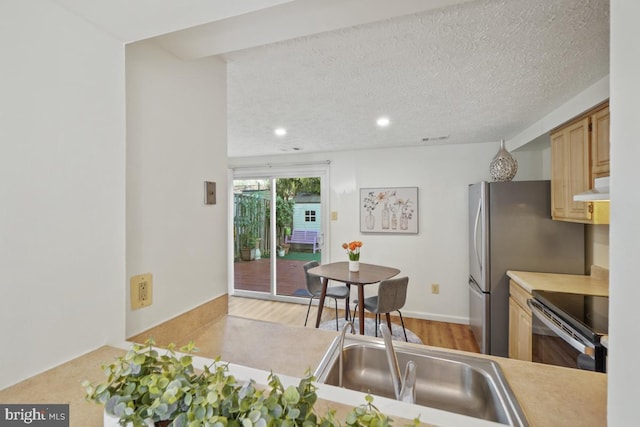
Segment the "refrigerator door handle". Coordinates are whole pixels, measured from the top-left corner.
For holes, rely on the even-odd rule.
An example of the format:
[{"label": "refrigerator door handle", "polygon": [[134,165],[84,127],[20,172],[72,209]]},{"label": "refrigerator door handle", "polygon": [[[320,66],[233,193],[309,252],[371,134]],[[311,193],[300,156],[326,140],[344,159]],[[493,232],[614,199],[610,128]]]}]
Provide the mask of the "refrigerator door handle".
[{"label": "refrigerator door handle", "polygon": [[483,291],[482,293],[477,283],[471,278],[469,278],[469,286],[472,292],[473,291],[477,296],[482,297],[483,295]]},{"label": "refrigerator door handle", "polygon": [[474,252],[480,268],[480,273],[483,274],[483,267],[481,258],[478,249],[477,241],[478,237],[478,228],[481,216],[482,210],[482,199],[479,199],[478,206],[475,219],[474,228]]}]

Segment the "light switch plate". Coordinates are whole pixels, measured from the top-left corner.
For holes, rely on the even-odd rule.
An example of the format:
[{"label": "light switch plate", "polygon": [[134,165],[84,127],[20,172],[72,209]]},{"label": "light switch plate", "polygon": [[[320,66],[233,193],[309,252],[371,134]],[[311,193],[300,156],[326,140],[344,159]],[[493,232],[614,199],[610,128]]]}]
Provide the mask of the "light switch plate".
[{"label": "light switch plate", "polygon": [[216,184],[215,182],[205,181],[205,204],[208,205],[215,205],[216,203]]}]

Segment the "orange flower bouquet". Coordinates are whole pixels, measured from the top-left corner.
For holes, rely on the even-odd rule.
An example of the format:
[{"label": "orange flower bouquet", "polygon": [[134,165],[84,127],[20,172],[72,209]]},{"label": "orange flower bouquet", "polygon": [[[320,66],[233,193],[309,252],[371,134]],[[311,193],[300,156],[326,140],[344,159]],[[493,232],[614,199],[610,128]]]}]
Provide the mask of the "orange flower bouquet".
[{"label": "orange flower bouquet", "polygon": [[362,242],[360,241],[352,241],[348,243],[343,243],[342,246],[347,252],[350,261],[359,261],[360,253],[360,249],[362,246]]}]

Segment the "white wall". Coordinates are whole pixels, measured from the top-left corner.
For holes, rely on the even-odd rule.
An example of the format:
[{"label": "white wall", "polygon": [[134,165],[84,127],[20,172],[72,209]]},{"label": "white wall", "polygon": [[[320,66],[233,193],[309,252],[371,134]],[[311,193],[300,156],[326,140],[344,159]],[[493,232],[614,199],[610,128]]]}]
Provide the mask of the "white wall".
[{"label": "white wall", "polygon": [[120,43],[48,1],[3,0],[0,4],[0,50],[2,54],[2,76],[0,82],[0,282],[2,293],[0,300],[0,389],[110,342],[120,342],[124,337],[124,204],[125,185],[124,180],[125,121],[124,112],[124,49]]},{"label": "white wall", "polygon": [[[468,199],[468,184],[489,179],[489,163],[500,147],[495,143],[354,151],[253,158],[230,158],[232,165],[243,165],[312,160],[330,160],[330,211],[338,211],[338,220],[329,222],[328,244],[331,259],[323,262],[346,260],[341,243],[352,240],[363,240],[361,262],[377,263],[397,267],[410,278],[409,296],[403,313],[415,317],[461,323],[468,323]],[[419,186],[419,233],[415,235],[373,235],[359,233],[359,208],[358,191],[360,187]],[[538,179],[541,172],[541,157],[534,153],[514,153],[520,165],[516,179]],[[440,283],[440,295],[431,295],[431,283]],[[371,288],[369,294],[376,290]]]},{"label": "white wall", "polygon": [[[126,46],[127,106],[127,264],[126,271],[127,281],[136,274],[152,273],[154,281],[153,306],[131,311],[127,292],[127,336],[134,335],[225,293],[227,289],[227,220],[226,65],[213,57],[191,61],[179,60],[150,42],[140,42]],[[204,181],[215,181],[219,192],[216,205],[204,205]]]},{"label": "white wall", "polygon": [[640,16],[640,2],[613,0],[611,4],[611,94],[610,102],[611,120],[611,207],[610,244],[610,318],[609,325],[610,341],[608,389],[608,426],[613,427],[635,425],[638,421],[637,390],[640,383],[638,327],[640,323],[638,271],[640,232],[640,223],[637,216],[640,211],[640,199],[637,186],[640,181],[638,162],[640,158],[640,145],[638,141],[638,113],[640,109],[640,28],[637,21]]}]

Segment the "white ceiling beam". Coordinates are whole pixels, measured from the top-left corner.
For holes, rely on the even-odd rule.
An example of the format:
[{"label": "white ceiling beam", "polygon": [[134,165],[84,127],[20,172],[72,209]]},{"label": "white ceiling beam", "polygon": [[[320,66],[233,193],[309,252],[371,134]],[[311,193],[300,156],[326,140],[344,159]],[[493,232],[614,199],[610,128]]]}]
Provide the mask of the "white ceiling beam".
[{"label": "white ceiling beam", "polygon": [[295,0],[244,0],[240,1],[218,0],[106,0],[51,0],[67,10],[81,17],[122,42],[129,43],[188,28],[206,23],[231,17],[289,2]]},{"label": "white ceiling beam", "polygon": [[295,0],[252,12],[164,35],[153,38],[155,42],[178,57],[185,59],[193,59],[225,53],[353,26],[365,24],[419,12],[441,8],[470,1],[471,0],[404,0],[400,1],[378,0]]}]

